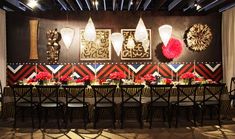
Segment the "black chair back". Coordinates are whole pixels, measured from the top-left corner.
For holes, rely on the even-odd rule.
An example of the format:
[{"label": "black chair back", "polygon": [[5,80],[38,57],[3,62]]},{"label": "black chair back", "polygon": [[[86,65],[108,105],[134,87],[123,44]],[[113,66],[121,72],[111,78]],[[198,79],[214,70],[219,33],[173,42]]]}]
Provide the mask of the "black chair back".
[{"label": "black chair back", "polygon": [[151,103],[153,103],[151,104],[160,102],[167,103],[169,106],[170,102],[170,97],[173,85],[151,85],[148,87],[150,87]]},{"label": "black chair back", "polygon": [[194,105],[196,102],[196,94],[199,86],[198,84],[194,84],[192,85],[176,85],[177,89],[177,100],[176,105],[180,105],[178,104],[183,103],[187,102],[186,103]]},{"label": "black chair back", "polygon": [[51,85],[36,85],[37,90],[39,98],[39,104],[41,105],[45,103],[55,103],[57,107],[60,106],[59,99],[58,101],[59,87],[61,86]]},{"label": "black chair back", "polygon": [[234,96],[235,94],[235,77],[233,77],[231,79],[230,86],[230,90],[229,93],[230,91],[230,96]]},{"label": "black chair back", "polygon": [[69,86],[66,85],[64,86],[63,87],[66,97],[66,106],[70,103],[79,103],[85,105],[86,105],[85,98],[85,91],[86,87],[85,85],[81,85]]},{"label": "black chair back", "polygon": [[221,96],[223,92],[225,87],[225,83],[220,83],[222,84],[205,84],[203,85],[204,89],[203,94],[203,104],[206,105],[204,104],[210,101],[215,101],[219,103],[217,104],[220,104],[221,98]]},{"label": "black chair back", "polygon": [[23,104],[29,104],[26,106],[28,106],[32,107],[33,105],[33,99],[32,90],[33,86],[31,85],[14,85],[12,86],[11,87],[13,92],[14,98],[14,105],[17,106],[21,103],[21,104],[25,103]]},{"label": "black chair back", "polygon": [[3,91],[2,84],[1,83],[1,79],[0,82],[0,101],[2,99]]},{"label": "black chair back", "polygon": [[122,104],[127,103],[134,103],[132,102],[142,104],[141,102],[142,94],[144,86],[145,85],[120,85],[121,93],[122,100]]},{"label": "black chair back", "polygon": [[96,108],[97,104],[102,103],[109,103],[114,105],[114,95],[116,91],[116,85],[94,85],[90,86],[92,87],[94,95],[95,101],[94,105]]}]

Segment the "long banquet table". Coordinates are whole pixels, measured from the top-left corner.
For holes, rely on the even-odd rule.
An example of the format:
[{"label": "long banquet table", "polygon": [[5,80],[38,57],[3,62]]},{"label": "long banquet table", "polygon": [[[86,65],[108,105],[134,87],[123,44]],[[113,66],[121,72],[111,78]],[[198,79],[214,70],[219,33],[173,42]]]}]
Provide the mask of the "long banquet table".
[{"label": "long banquet table", "polygon": [[[7,86],[4,88],[3,97],[3,107],[2,105],[3,110],[2,117],[5,118],[12,118],[14,115],[14,101],[13,92],[9,86]],[[231,118],[230,111],[230,106],[229,95],[227,91],[227,89],[225,89],[222,95],[221,102],[222,103],[221,108],[221,117],[224,118],[229,119]],[[150,102],[150,89],[147,87],[145,87],[143,91],[142,97],[143,109],[143,115],[145,116],[147,115],[146,106],[147,103]],[[90,114],[92,111],[92,106],[94,103],[94,99],[93,92],[91,88],[92,87],[87,87],[86,92],[86,103],[87,101],[90,105]],[[116,89],[118,90],[115,93],[115,102],[118,104],[116,105],[120,104],[121,100],[121,96],[120,89]],[[177,92],[176,88],[173,88],[173,92],[172,90],[171,95],[170,101],[175,101],[177,96]],[[65,102],[65,95],[62,88],[61,90],[60,88],[59,100]],[[202,89],[199,89],[198,94],[196,95],[202,96]],[[36,88],[34,88],[33,91],[34,94],[38,94],[36,92]],[[117,117],[119,112],[119,111],[117,108]]]}]

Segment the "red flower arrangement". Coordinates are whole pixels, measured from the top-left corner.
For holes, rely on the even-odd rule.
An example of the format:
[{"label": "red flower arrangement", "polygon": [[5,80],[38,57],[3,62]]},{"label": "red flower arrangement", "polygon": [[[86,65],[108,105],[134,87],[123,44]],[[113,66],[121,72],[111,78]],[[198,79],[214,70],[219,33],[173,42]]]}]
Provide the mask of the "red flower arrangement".
[{"label": "red flower arrangement", "polygon": [[147,82],[151,82],[156,80],[156,78],[151,74],[147,74],[144,76],[144,80]]},{"label": "red flower arrangement", "polygon": [[187,72],[183,74],[183,76],[182,74],[180,78],[183,79],[194,79],[196,77],[195,74],[194,74],[190,72]]},{"label": "red flower arrangement", "polygon": [[126,78],[126,75],[122,72],[114,72],[110,74],[109,78],[113,80],[120,80]]},{"label": "red flower arrangement", "polygon": [[40,72],[36,75],[35,79],[36,77],[36,81],[41,81],[50,80],[52,77],[50,73],[46,72]]},{"label": "red flower arrangement", "polygon": [[164,78],[163,81],[165,84],[172,84],[172,79],[166,78]]},{"label": "red flower arrangement", "polygon": [[83,82],[90,81],[91,80],[90,76],[87,75],[83,77],[82,80]]},{"label": "red flower arrangement", "polygon": [[173,59],[179,57],[182,52],[182,42],[181,44],[180,40],[173,38],[171,38],[168,43],[167,46],[163,45],[162,48],[162,52],[164,56],[168,59]]},{"label": "red flower arrangement", "polygon": [[65,83],[66,83],[71,80],[72,80],[72,78],[67,76],[63,76],[60,78],[60,82]]},{"label": "red flower arrangement", "polygon": [[82,83],[84,81],[80,78],[79,77],[76,81],[76,83]]},{"label": "red flower arrangement", "polygon": [[32,78],[28,80],[27,83],[30,83],[38,81],[34,78]]}]

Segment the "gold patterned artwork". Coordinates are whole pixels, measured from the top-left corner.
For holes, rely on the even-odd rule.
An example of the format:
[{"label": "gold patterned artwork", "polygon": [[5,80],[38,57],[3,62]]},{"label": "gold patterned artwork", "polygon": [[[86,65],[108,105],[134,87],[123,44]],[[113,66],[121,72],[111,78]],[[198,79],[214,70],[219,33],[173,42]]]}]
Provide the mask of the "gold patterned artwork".
[{"label": "gold patterned artwork", "polygon": [[196,51],[204,51],[210,44],[212,40],[212,34],[211,30],[207,24],[194,24],[189,30],[186,35],[186,41],[187,45],[191,50]]},{"label": "gold patterned artwork", "polygon": [[147,29],[148,33],[148,40],[147,40],[143,42],[136,42],[134,39],[134,37],[135,29],[122,29],[121,32],[123,34],[124,38],[123,47],[122,45],[121,59],[124,60],[151,60],[151,30],[149,29]]},{"label": "gold patterned artwork", "polygon": [[96,40],[93,42],[86,41],[84,38],[84,30],[81,30],[80,35],[80,59],[83,60],[111,60],[111,43],[109,38],[111,33],[111,30],[109,29],[96,29]]},{"label": "gold patterned artwork", "polygon": [[48,38],[47,47],[47,60],[52,63],[54,63],[58,62],[59,58],[60,48],[59,42],[61,37],[60,38],[60,33],[56,30],[58,29],[53,29],[55,30],[49,30],[46,32],[47,40]]}]

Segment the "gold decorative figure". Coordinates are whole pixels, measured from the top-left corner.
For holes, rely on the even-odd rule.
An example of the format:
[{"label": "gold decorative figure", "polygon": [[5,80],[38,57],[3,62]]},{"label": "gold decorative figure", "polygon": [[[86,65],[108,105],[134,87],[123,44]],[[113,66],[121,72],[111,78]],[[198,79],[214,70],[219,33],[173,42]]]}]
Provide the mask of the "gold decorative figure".
[{"label": "gold decorative figure", "polygon": [[51,63],[57,63],[59,59],[60,48],[59,41],[61,40],[61,36],[59,32],[58,33],[57,29],[53,30],[49,30],[46,32],[47,40],[48,38],[47,47],[47,60]]}]

